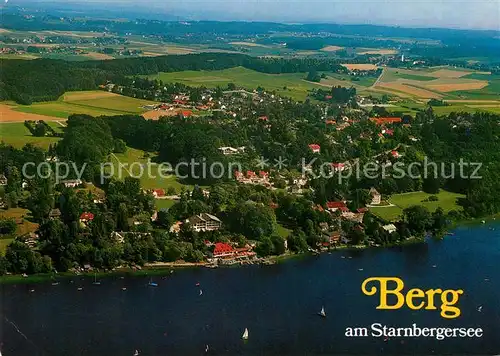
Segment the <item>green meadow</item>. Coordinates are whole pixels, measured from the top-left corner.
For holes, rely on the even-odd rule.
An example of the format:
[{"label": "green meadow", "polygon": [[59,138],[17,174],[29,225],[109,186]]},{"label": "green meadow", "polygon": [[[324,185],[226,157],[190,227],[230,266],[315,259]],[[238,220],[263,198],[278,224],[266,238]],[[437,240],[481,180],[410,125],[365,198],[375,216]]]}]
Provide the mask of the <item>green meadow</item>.
[{"label": "green meadow", "polygon": [[72,114],[85,114],[93,116],[107,116],[129,114],[140,114],[147,110],[142,109],[143,105],[151,104],[151,101],[133,98],[109,93],[101,91],[88,91],[84,92],[67,92],[56,101],[34,103],[30,105],[19,105],[12,110],[23,112],[63,118],[67,118]]},{"label": "green meadow", "polygon": [[404,209],[416,205],[420,205],[426,207],[429,211],[434,212],[439,206],[446,212],[453,210],[461,210],[461,207],[457,203],[457,199],[465,196],[462,195],[442,190],[437,194],[434,195],[438,197],[438,201],[432,202],[422,202],[427,199],[432,195],[424,192],[412,192],[393,195],[387,201],[395,206],[379,207],[374,207],[370,208],[371,212],[385,220],[390,221],[396,221],[402,214]]},{"label": "green meadow", "polygon": [[212,71],[191,71],[173,72],[167,73],[163,72],[148,76],[148,78],[160,80],[164,82],[177,82],[192,86],[218,87],[216,86],[225,87],[228,83],[233,83],[237,86],[243,87],[249,90],[253,90],[260,86],[269,91],[275,91],[280,95],[290,97],[297,100],[304,100],[311,89],[322,87],[317,84],[314,84],[304,80],[306,73],[274,74],[267,74],[240,67],[222,70]]},{"label": "green meadow", "polygon": [[25,126],[23,122],[15,122],[11,123],[0,123],[0,136],[1,140],[5,143],[13,146],[19,148],[23,147],[25,144],[30,143],[35,146],[40,147],[46,149],[52,144],[56,143],[61,138],[51,137],[37,137],[33,136],[29,130]]}]

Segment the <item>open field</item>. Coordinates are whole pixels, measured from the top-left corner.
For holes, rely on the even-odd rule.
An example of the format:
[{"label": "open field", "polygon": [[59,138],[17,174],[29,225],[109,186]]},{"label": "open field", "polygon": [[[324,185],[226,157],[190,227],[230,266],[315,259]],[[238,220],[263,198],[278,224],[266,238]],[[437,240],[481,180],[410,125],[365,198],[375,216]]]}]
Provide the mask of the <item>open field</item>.
[{"label": "open field", "polygon": [[38,224],[28,221],[30,211],[26,209],[20,208],[11,208],[7,210],[0,210],[0,217],[17,219],[18,223],[16,233],[15,231],[16,236],[23,235],[32,232],[36,231],[38,227]]},{"label": "open field", "polygon": [[115,58],[111,56],[103,53],[94,52],[90,52],[86,54],[83,56],[90,58],[88,59],[102,60],[106,60],[113,59]]},{"label": "open field", "polygon": [[161,80],[164,82],[178,82],[193,86],[199,86],[214,87],[218,86],[225,87],[227,84],[232,83],[250,90],[256,89],[259,85],[267,90],[274,90],[281,95],[291,97],[297,100],[304,100],[309,90],[319,87],[316,84],[302,80],[306,77],[306,73],[274,74],[269,74],[263,73],[239,67],[215,71],[190,71],[163,73],[147,76],[150,78]]},{"label": "open field", "polygon": [[396,68],[385,68],[384,72],[374,88],[376,90],[384,90],[392,92],[396,95],[411,97],[417,99],[428,99],[432,98],[441,99],[500,99],[500,77],[485,73],[475,72],[471,70],[442,67],[436,68],[416,69],[412,70]]},{"label": "open field", "polygon": [[329,46],[324,47],[320,50],[322,51],[329,52],[333,52],[343,49],[344,47],[337,46],[331,45]]},{"label": "open field", "polygon": [[[4,106],[17,115],[17,121],[32,120],[59,120],[67,117],[72,114],[86,114],[94,116],[109,115],[134,114],[139,114],[145,111],[141,106],[153,103],[147,100],[137,99],[103,91],[82,91],[80,92],[68,92],[61,96],[57,101],[34,103],[31,105],[20,105],[9,107],[5,105],[0,105],[3,109]],[[15,116],[13,114],[5,117],[10,118],[4,121],[14,121]],[[39,117],[37,115],[45,115],[45,118]],[[31,116],[25,115],[38,114]]]},{"label": "open field", "polygon": [[380,207],[374,207],[370,208],[371,212],[384,219],[390,221],[395,221],[401,216],[404,209],[414,205],[422,205],[432,212],[441,207],[446,212],[453,210],[459,210],[462,208],[457,203],[457,199],[463,197],[462,195],[441,190],[437,196],[439,200],[435,202],[422,202],[433,194],[422,192],[415,192],[392,195],[388,202],[396,206]]},{"label": "open field", "polygon": [[46,149],[52,144],[56,143],[61,138],[53,137],[36,137],[31,134],[29,130],[25,127],[23,122],[14,122],[12,123],[0,123],[0,141],[13,146],[13,147],[20,148],[29,143],[35,146],[40,147]]},{"label": "open field", "polygon": [[247,46],[252,47],[256,47],[269,48],[270,46],[253,42],[246,42],[243,41],[239,42],[230,42],[231,45]]},{"label": "open field", "polygon": [[363,55],[367,54],[380,55],[394,55],[394,54],[398,53],[398,51],[393,49],[367,49],[357,53]]},{"label": "open field", "polygon": [[376,65],[372,64],[343,64],[341,65],[351,70],[376,70],[378,67]]},{"label": "open field", "polygon": [[21,106],[0,104],[0,123],[4,123],[23,122],[27,120],[39,120],[52,121],[59,120],[59,118],[51,115],[47,115],[40,112],[41,113],[20,112],[16,110]]}]

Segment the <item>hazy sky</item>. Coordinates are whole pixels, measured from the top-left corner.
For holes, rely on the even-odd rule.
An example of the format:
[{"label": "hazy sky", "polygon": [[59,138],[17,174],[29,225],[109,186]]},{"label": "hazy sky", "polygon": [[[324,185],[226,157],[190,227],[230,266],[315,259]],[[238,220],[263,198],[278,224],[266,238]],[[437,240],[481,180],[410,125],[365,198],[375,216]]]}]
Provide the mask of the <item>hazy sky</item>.
[{"label": "hazy sky", "polygon": [[398,25],[406,27],[444,27],[489,29],[500,30],[500,0],[373,0],[179,0],[175,1],[169,0],[66,0],[65,2],[112,4],[117,7],[119,2],[125,7],[136,6],[138,12],[148,9],[158,14],[163,13],[171,15],[178,15],[194,19],[233,20],[292,22],[364,23]]}]

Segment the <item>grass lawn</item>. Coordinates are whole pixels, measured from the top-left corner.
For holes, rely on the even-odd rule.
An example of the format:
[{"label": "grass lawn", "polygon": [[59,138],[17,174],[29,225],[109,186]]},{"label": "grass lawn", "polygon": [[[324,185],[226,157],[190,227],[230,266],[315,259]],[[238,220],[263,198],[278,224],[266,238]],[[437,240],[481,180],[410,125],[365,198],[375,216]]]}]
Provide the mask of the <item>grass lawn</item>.
[{"label": "grass lawn", "polygon": [[270,74],[262,73],[241,67],[237,67],[223,70],[209,71],[188,71],[165,73],[164,72],[147,76],[151,79],[157,79],[166,82],[179,82],[190,86],[225,87],[229,83],[233,83],[237,86],[243,87],[249,90],[255,89],[259,86],[271,91],[275,90],[278,94],[290,97],[297,100],[304,100],[309,90],[320,87],[318,85],[303,80],[307,74],[303,73],[277,74]]},{"label": "grass lawn", "polygon": [[[122,179],[128,176],[140,177],[141,187],[145,189],[158,189],[163,188],[166,192],[168,188],[173,187],[176,191],[176,193],[180,193],[182,187],[186,187],[188,189],[192,189],[193,185],[186,185],[178,181],[175,175],[164,173],[165,178],[161,178],[158,165],[151,163],[151,176],[148,175],[147,164],[149,159],[144,156],[144,151],[131,148],[128,148],[126,153],[111,155],[109,162],[113,163],[114,174],[115,178]],[[119,161],[123,166],[120,170]],[[149,158],[154,162],[154,158],[153,156]],[[141,165],[142,167],[144,174],[141,174]]]},{"label": "grass lawn", "polygon": [[0,255],[5,255],[6,249],[9,244],[13,241],[15,240],[13,239],[0,239]]},{"label": "grass lawn", "polygon": [[421,202],[433,194],[422,192],[416,192],[397,194],[392,196],[389,200],[390,203],[396,205],[391,207],[380,207],[370,208],[371,212],[386,220],[391,221],[397,220],[398,216],[402,215],[404,209],[414,205],[421,205],[427,208],[429,211],[434,212],[439,206],[446,212],[453,210],[459,210],[462,208],[457,203],[457,199],[463,197],[462,195],[441,190],[439,194],[436,195],[440,201],[432,202]]},{"label": "grass lawn", "polygon": [[36,146],[41,148],[48,149],[49,145],[56,143],[61,138],[53,137],[38,137],[32,136],[29,130],[25,127],[23,122],[14,122],[12,123],[0,123],[0,139],[7,144],[11,145],[17,148],[22,148],[25,144],[30,143]]},{"label": "grass lawn", "polygon": [[155,201],[155,205],[158,210],[163,209],[168,209],[173,206],[176,202],[177,201],[165,199],[156,199]]},{"label": "grass lawn", "polygon": [[289,229],[278,223],[277,223],[275,227],[275,231],[277,234],[278,235],[286,239],[291,233],[293,231]]},{"label": "grass lawn", "polygon": [[30,222],[27,218],[29,217],[30,211],[26,209],[20,208],[12,208],[7,210],[0,210],[0,217],[19,219],[22,219],[22,223],[17,225],[16,235],[23,235],[32,232],[36,231],[38,227],[38,224]]}]

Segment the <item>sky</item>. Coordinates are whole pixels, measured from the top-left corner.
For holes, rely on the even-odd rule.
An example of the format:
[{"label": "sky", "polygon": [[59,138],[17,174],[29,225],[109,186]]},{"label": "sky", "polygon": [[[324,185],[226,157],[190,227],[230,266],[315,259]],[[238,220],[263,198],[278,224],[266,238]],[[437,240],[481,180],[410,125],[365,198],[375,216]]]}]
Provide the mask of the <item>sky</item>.
[{"label": "sky", "polygon": [[158,15],[165,14],[179,16],[194,20],[218,20],[269,21],[291,23],[308,23],[313,22],[363,24],[378,24],[395,25],[405,27],[439,27],[500,30],[500,0],[344,0],[174,0],[65,0],[64,3],[86,3],[86,4],[122,6],[126,8],[135,7],[138,12],[149,11]]}]

